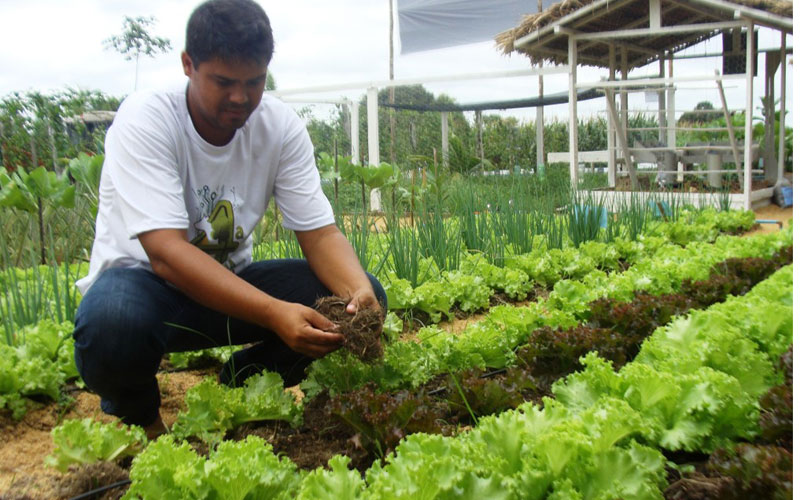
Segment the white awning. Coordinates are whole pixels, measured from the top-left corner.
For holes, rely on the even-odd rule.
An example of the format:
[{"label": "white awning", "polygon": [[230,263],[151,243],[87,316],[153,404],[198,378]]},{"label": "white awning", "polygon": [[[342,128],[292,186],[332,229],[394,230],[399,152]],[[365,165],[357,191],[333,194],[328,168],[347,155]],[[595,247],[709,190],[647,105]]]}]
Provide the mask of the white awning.
[{"label": "white awning", "polygon": [[[523,15],[538,13],[538,3],[534,0],[397,0],[397,12],[402,54],[460,45],[490,40],[499,33],[519,25]],[[543,9],[545,9],[559,0],[543,0]]]}]

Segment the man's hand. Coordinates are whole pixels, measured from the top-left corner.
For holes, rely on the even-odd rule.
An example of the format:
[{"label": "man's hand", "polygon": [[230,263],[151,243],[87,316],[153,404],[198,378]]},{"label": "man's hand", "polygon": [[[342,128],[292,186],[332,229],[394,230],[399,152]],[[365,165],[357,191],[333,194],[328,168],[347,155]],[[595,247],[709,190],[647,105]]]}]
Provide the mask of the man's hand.
[{"label": "man's hand", "polygon": [[335,295],[342,297],[351,297],[345,311],[354,315],[359,309],[370,308],[384,312],[375,295],[372,285],[360,264],[349,242],[334,224],[314,230],[308,231],[295,231],[298,241],[312,269],[319,279]]},{"label": "man's hand", "polygon": [[274,319],[269,328],[277,334],[292,350],[313,358],[319,358],[341,347],[344,341],[343,335],[331,332],[336,328],[335,324],[314,309],[295,303],[279,302],[280,311],[274,311],[271,315]]},{"label": "man's hand", "polygon": [[357,290],[351,297],[350,301],[346,307],[346,311],[351,314],[356,314],[359,310],[372,308],[381,312],[383,316],[383,310],[374,293],[372,287]]}]

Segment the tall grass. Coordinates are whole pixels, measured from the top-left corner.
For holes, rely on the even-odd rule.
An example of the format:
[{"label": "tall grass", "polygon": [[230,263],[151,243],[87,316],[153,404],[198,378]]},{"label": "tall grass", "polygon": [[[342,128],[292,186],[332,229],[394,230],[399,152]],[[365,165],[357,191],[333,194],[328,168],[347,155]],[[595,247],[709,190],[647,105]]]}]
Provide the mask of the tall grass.
[{"label": "tall grass", "polygon": [[572,200],[567,206],[565,217],[566,232],[572,243],[577,248],[584,242],[597,240],[602,228],[607,225],[608,212],[604,205],[603,199],[596,203],[589,194],[574,191],[572,194]]},{"label": "tall grass", "polygon": [[[67,258],[62,262],[57,262],[54,247],[49,248],[49,264],[40,265],[37,253],[29,248],[28,252],[14,255],[9,246],[8,237],[0,232],[0,261],[3,265],[0,274],[0,283],[4,292],[0,299],[0,318],[6,343],[10,344],[14,343],[19,329],[24,326],[36,324],[43,320],[48,319],[58,322],[73,321],[80,300],[78,291],[74,284],[81,274],[81,265],[71,264]],[[11,265],[11,257],[21,261],[22,266]],[[48,241],[53,241],[53,237],[50,233]]]}]

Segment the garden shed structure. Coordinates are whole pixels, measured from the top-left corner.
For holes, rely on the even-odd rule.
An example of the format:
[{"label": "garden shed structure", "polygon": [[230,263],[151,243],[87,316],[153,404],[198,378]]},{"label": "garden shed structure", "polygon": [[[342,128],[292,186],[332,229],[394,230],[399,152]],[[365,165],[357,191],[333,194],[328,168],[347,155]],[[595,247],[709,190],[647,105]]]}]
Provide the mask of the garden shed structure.
[{"label": "garden shed structure", "polygon": [[[780,66],[780,145],[777,159],[765,152],[765,172],[768,180],[781,177],[785,159],[786,35],[792,33],[792,3],[784,0],[566,0],[551,6],[543,12],[525,17],[520,25],[497,36],[496,41],[504,53],[517,52],[527,55],[534,65],[543,62],[559,65],[566,64],[569,69],[569,159],[571,179],[577,186],[579,157],[577,131],[577,96],[580,89],[595,88],[606,92],[609,128],[607,157],[609,185],[616,186],[618,151],[628,172],[632,188],[637,188],[636,162],[657,159],[660,166],[674,164],[684,158],[696,158],[700,151],[713,160],[713,153],[723,158],[708,163],[707,175],[713,174],[711,165],[721,165],[721,159],[729,158],[742,170],[743,206],[750,209],[752,201],[752,165],[758,150],[752,140],[754,78],[757,60],[756,27],[774,29],[781,33],[781,50],[766,53],[766,130],[770,133],[774,117],[774,74]],[[676,83],[713,81],[717,83],[727,119],[728,144],[678,148],[676,144],[675,101]],[[673,58],[677,52],[721,34],[728,34],[733,42],[732,49],[716,56],[738,56],[743,59],[744,73],[717,74],[675,77],[671,71]],[[628,146],[627,94],[635,91],[656,91],[659,97],[659,145],[654,147]],[[737,143],[725,100],[722,82],[728,80],[744,80],[746,89],[744,144]],[[597,82],[578,82],[576,69],[578,64],[609,69],[608,79]],[[629,71],[655,62],[659,63],[659,76],[628,80]],[[615,103],[619,94],[619,110]]]}]

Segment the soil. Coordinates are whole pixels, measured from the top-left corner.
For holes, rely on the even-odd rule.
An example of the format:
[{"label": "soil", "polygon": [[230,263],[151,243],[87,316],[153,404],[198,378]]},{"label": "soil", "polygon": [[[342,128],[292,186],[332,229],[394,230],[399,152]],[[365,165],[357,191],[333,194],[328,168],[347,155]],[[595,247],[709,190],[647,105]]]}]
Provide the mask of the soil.
[{"label": "soil", "polygon": [[377,309],[367,308],[358,310],[355,314],[348,313],[345,309],[350,300],[339,297],[333,296],[320,298],[313,307],[333,322],[338,326],[338,331],[345,336],[344,347],[350,351],[363,361],[369,362],[383,357],[383,346],[381,342],[383,319],[381,313]]},{"label": "soil", "polygon": [[334,419],[327,408],[328,396],[321,396],[307,403],[304,409],[303,424],[295,430],[283,422],[256,423],[240,427],[231,433],[231,439],[243,439],[249,435],[259,436],[271,444],[275,453],[286,456],[292,460],[299,468],[309,470],[326,465],[329,459],[337,454],[350,456],[352,466],[361,471],[365,471],[377,457],[368,452],[355,435]]},{"label": "soil", "polygon": [[777,231],[786,226],[789,220],[793,218],[793,207],[782,208],[774,204],[771,204],[754,210],[755,215],[757,220],[767,220],[780,222],[780,224],[768,223],[759,223],[744,235],[749,235],[773,232]]},{"label": "soil", "polygon": [[[43,500],[70,498],[87,490],[81,485],[90,485],[95,488],[127,478],[127,471],[113,464],[106,466],[75,468],[63,473],[44,465],[44,458],[53,452],[54,446],[49,432],[65,419],[79,419],[88,417],[101,422],[115,422],[115,418],[105,414],[99,409],[99,396],[73,386],[67,388],[68,401],[59,403],[37,404],[19,421],[12,420],[8,412],[0,411],[0,499],[5,500]],[[159,373],[157,377],[161,389],[162,403],[161,411],[164,422],[169,426],[173,424],[179,411],[185,408],[184,397],[187,389],[197,384],[206,376],[216,372],[217,368],[169,373]],[[103,498],[115,498],[122,492],[123,488],[119,488]]]}]

